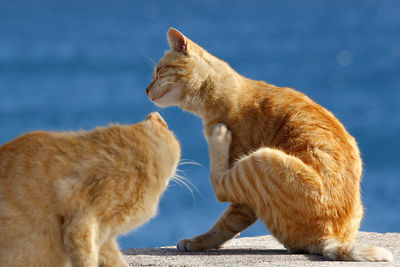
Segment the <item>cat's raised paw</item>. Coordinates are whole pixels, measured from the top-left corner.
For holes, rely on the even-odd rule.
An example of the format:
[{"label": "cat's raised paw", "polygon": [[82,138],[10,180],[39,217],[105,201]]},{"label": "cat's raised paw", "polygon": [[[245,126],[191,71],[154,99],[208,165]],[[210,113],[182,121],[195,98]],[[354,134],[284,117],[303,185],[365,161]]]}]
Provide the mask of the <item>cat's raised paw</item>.
[{"label": "cat's raised paw", "polygon": [[210,140],[210,144],[214,147],[223,148],[228,148],[228,150],[231,143],[232,137],[231,131],[228,130],[227,126],[223,123],[219,123],[214,126],[211,136]]}]

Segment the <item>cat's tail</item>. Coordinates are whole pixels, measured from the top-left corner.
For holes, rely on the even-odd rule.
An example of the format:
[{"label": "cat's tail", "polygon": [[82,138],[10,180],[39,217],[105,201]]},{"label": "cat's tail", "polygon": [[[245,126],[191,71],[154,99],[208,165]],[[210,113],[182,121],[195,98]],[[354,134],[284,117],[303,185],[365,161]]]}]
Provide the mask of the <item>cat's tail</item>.
[{"label": "cat's tail", "polygon": [[369,246],[354,244],[343,244],[339,243],[337,239],[333,238],[325,240],[322,252],[325,259],[332,260],[355,261],[372,261],[370,262],[382,261],[389,262],[393,260],[393,256],[391,252],[386,249],[382,247]]}]

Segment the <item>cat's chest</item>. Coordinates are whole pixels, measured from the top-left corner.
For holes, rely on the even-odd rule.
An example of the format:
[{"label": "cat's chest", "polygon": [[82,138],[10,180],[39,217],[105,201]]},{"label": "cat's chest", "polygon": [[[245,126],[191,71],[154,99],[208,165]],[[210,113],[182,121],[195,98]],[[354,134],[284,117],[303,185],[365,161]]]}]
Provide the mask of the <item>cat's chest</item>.
[{"label": "cat's chest", "polygon": [[257,143],[253,142],[250,138],[242,136],[242,135],[233,133],[232,136],[232,142],[230,147],[229,156],[229,160],[230,164],[242,157],[259,148],[259,143]]},{"label": "cat's chest", "polygon": [[112,227],[117,235],[122,234],[127,232],[141,225],[156,215],[157,212],[158,202],[156,199],[151,201],[145,201],[138,203],[132,203],[132,207],[128,209],[118,211],[113,217],[117,220],[113,220]]}]

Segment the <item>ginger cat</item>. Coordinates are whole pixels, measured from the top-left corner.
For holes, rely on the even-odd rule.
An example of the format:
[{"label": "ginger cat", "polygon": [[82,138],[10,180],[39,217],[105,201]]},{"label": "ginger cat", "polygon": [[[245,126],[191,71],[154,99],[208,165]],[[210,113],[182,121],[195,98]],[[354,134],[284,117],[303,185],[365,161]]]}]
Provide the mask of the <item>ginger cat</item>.
[{"label": "ginger cat", "polygon": [[250,80],[237,73],[225,62],[215,57],[171,27],[168,32],[168,40],[171,48],[156,65],[152,81],[146,91],[150,99],[159,106],[164,107],[174,105],[198,115],[203,119],[204,132],[209,144],[211,178],[217,200],[232,202],[221,217],[209,231],[193,238],[180,240],[178,249],[186,251],[198,251],[217,248],[260,218],[273,235],[291,252],[305,252],[319,254],[331,260],[368,261],[392,261],[392,254],[384,248],[358,245],[354,242],[363,214],[360,192],[360,183],[362,167],[359,150],[355,140],[333,114],[301,93],[289,88],[275,86],[262,81]]},{"label": "ginger cat", "polygon": [[35,132],[24,135],[0,147],[0,266],[38,266],[42,267],[81,266],[89,267],[106,266],[128,266],[120,253],[116,240],[116,236],[142,224],[155,215],[160,196],[164,192],[170,178],[175,173],[180,156],[180,145],[166,123],[158,113],[151,113],[146,120],[138,124],[122,126],[118,125],[96,129],[88,132],[66,133]]}]

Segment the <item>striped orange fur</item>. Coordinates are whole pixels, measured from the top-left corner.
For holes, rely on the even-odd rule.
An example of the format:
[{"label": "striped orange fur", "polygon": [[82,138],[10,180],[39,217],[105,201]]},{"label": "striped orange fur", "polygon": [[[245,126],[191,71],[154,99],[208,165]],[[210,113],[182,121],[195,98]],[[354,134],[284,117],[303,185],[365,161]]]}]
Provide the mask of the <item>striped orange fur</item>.
[{"label": "striped orange fur", "polygon": [[170,177],[174,175],[180,155],[180,145],[159,113],[151,113],[144,122],[133,125],[117,125],[73,133],[35,132],[24,135],[0,147],[0,266],[39,266],[43,267],[66,266],[128,266],[119,252],[115,237],[142,224],[152,217],[156,212],[160,195],[164,192]]},{"label": "striped orange fur", "polygon": [[290,88],[275,86],[262,81],[251,80],[238,74],[225,62],[213,56],[172,27],[168,32],[168,38],[171,48],[157,64],[152,81],[146,91],[150,99],[156,104],[163,107],[176,105],[201,117],[204,125],[204,133],[209,143],[211,178],[217,200],[232,202],[227,210],[208,232],[191,239],[183,239],[178,244],[178,249],[192,251],[217,248],[225,242],[260,218],[275,237],[291,252],[307,252],[321,254],[330,260],[389,261],[393,258],[390,252],[382,248],[361,246],[354,243],[363,213],[360,192],[360,182],[362,171],[362,162],[356,141],[333,114],[303,94]]}]

